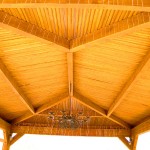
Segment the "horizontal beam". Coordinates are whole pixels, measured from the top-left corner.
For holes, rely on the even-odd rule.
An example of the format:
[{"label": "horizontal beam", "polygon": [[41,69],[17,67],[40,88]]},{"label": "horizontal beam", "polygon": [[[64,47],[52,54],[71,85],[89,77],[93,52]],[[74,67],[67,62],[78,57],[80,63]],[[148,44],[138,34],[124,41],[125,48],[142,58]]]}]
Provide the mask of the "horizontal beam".
[{"label": "horizontal beam", "polygon": [[94,103],[85,97],[75,92],[74,91],[74,95],[73,98],[81,103],[87,107],[93,110],[99,114],[112,121],[116,123],[125,128],[130,128],[130,125],[129,125],[125,122],[117,117],[113,115],[109,117],[106,115],[106,110],[105,110],[98,105]]},{"label": "horizontal beam", "polygon": [[138,2],[135,0],[129,0],[125,1],[119,0],[100,0],[102,1],[96,0],[91,0],[87,1],[83,0],[69,0],[71,1],[66,0],[60,1],[62,0],[52,0],[38,1],[36,2],[31,0],[25,1],[27,0],[15,0],[11,1],[7,0],[4,0],[0,2],[0,8],[33,8],[42,7],[59,8],[91,8],[100,8],[118,10],[124,10],[141,11],[150,11],[150,4],[149,0],[138,1]]},{"label": "horizontal beam", "polygon": [[23,133],[19,134],[16,134],[10,141],[10,145],[12,145],[24,135]]},{"label": "horizontal beam", "polygon": [[150,13],[146,12],[143,12],[128,18],[124,20],[118,22],[111,25],[107,26],[95,31],[96,32],[90,33],[85,35],[74,39],[70,41],[70,48],[72,52],[74,52],[85,48],[86,43],[97,41],[95,42],[102,42],[106,40],[107,39],[111,39],[119,37],[125,35],[133,33],[131,32],[139,31],[139,30],[150,26]]},{"label": "horizontal beam", "polygon": [[63,129],[47,127],[43,127],[27,126],[13,126],[11,127],[11,131],[12,133],[31,134],[36,134],[53,135],[62,135],[79,136],[94,136],[111,137],[126,136],[130,136],[130,130],[128,129],[78,129],[74,130],[68,129]]},{"label": "horizontal beam", "polygon": [[146,119],[138,125],[132,129],[132,135],[134,136],[135,135],[139,135],[144,133],[150,131],[150,117],[149,117]]},{"label": "horizontal beam", "polygon": [[61,96],[52,99],[47,103],[44,104],[38,108],[37,109],[35,113],[36,114],[32,114],[28,112],[25,114],[11,121],[13,122],[10,123],[15,124],[21,122],[30,118],[48,109],[49,109],[54,106],[60,103],[61,102],[62,102],[68,99],[69,97],[66,96],[66,94],[62,95],[59,95]]},{"label": "horizontal beam", "polygon": [[11,125],[7,122],[5,121],[1,118],[0,119],[0,129],[8,131],[6,130],[9,130]]},{"label": "horizontal beam", "polygon": [[34,114],[34,112],[35,112],[33,107],[31,103],[29,98],[25,95],[24,91],[20,88],[18,84],[14,79],[9,71],[1,59],[0,60],[0,72],[3,76],[5,80],[16,94],[29,110]]},{"label": "horizontal beam", "polygon": [[0,27],[7,29],[17,34],[19,34],[26,37],[30,37],[30,38],[38,40],[47,44],[53,45],[51,44],[54,43],[55,43],[55,47],[59,50],[64,52],[68,52],[70,47],[70,44],[68,40],[55,34],[50,32],[51,31],[46,30],[28,22],[11,15],[8,14],[8,13],[1,11],[0,12]]}]

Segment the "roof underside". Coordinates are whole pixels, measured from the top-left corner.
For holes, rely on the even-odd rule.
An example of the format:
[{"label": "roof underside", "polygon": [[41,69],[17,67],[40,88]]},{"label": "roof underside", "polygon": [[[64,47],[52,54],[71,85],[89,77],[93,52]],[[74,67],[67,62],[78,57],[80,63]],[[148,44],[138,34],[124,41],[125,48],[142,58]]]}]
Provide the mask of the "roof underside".
[{"label": "roof underside", "polygon": [[[150,78],[149,74],[150,68],[150,12],[145,12],[141,9],[122,9],[115,9],[99,7],[89,7],[82,5],[79,7],[72,5],[60,5],[38,7],[26,4],[24,8],[16,6],[4,7],[7,3],[0,4],[0,16],[2,16],[3,20],[0,19],[0,107],[0,117],[7,121],[18,125],[43,126],[49,125],[50,123],[47,117],[49,112],[53,110],[56,114],[65,109],[69,110],[69,99],[72,98],[72,102],[73,112],[83,111],[86,116],[91,116],[91,120],[88,126],[92,128],[94,127],[105,126],[120,128],[124,128],[130,126],[136,126],[142,120],[150,115]],[[71,58],[72,64],[72,69],[70,69],[68,61],[68,53],[73,53]],[[19,28],[18,21],[22,22],[28,29]],[[45,39],[45,35],[50,33],[51,37]],[[128,26],[121,27],[125,21]],[[110,29],[108,34],[105,32],[108,27]],[[143,14],[144,21],[139,20]],[[149,1],[146,1],[145,6],[149,5]],[[102,31],[100,37],[98,34]],[[62,45],[63,41],[67,43]],[[17,19],[13,21],[10,19]],[[73,94],[69,90],[71,89]]]}]

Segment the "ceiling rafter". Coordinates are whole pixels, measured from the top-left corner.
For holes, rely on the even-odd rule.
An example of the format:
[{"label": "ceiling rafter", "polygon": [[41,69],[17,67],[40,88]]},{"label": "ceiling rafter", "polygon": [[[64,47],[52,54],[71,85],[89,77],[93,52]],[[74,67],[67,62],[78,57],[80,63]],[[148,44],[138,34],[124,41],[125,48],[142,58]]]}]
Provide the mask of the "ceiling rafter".
[{"label": "ceiling rafter", "polygon": [[122,89],[117,96],[117,97],[113,102],[110,107],[108,111],[107,116],[110,116],[115,110],[123,100],[128,93],[130,89],[134,86],[135,83],[139,78],[143,70],[144,70],[148,63],[150,59],[150,50],[149,50],[141,62],[138,66],[137,68],[127,81],[126,83]]},{"label": "ceiling rafter", "polygon": [[0,27],[7,29],[14,32],[15,33],[22,35],[26,37],[29,37],[33,39],[36,39],[45,43],[52,45],[52,43],[55,43],[55,46],[57,46],[58,50],[65,52],[68,52],[70,47],[70,44],[68,40],[55,34],[50,32],[51,31],[46,30],[35,25],[18,18],[14,16],[8,14],[8,13],[1,11],[0,12]]},{"label": "ceiling rafter", "polygon": [[68,72],[68,78],[69,92],[69,97],[71,98],[73,95],[73,53],[69,52],[71,53],[67,53],[67,58]]},{"label": "ceiling rafter", "polygon": [[89,108],[93,110],[101,115],[114,122],[125,128],[129,128],[130,130],[130,125],[125,122],[117,117],[113,115],[109,117],[106,115],[106,110],[105,110],[98,105],[94,103],[88,99],[81,95],[75,92],[74,91],[74,95],[73,98]]},{"label": "ceiling rafter", "polygon": [[[78,136],[76,135],[83,136],[105,136],[109,137],[126,136],[130,136],[131,134],[131,133],[130,129],[94,129],[96,128],[92,129],[88,129],[88,131],[87,133],[87,129],[86,129],[80,128],[82,129],[77,129],[73,131],[74,130],[68,129],[66,129],[66,134],[70,132],[71,132],[71,135]],[[58,130],[58,128],[53,128],[51,131],[50,127],[44,127],[28,126],[14,126],[14,124],[11,128],[11,132],[14,133],[34,134],[38,134],[55,135],[64,135],[64,131],[63,133],[62,130]]]},{"label": "ceiling rafter", "polygon": [[123,1],[122,3],[122,0],[113,1],[107,0],[104,1],[94,0],[87,1],[83,0],[70,1],[66,0],[61,1],[59,0],[54,0],[52,1],[48,0],[35,2],[35,1],[17,0],[10,1],[4,0],[0,2],[0,8],[37,8],[41,7],[41,8],[45,7],[66,8],[66,7],[69,8],[69,7],[74,8],[94,8],[102,8],[107,9],[120,10],[124,10],[141,11],[150,11],[150,2],[147,0],[142,1],[138,1],[138,5],[136,1]]},{"label": "ceiling rafter", "polygon": [[68,99],[68,95],[67,97],[65,93],[64,95],[60,95],[60,96],[50,100],[49,102],[44,104],[36,109],[36,110],[35,114],[32,114],[28,112],[25,114],[13,120],[12,120],[11,124],[15,124],[26,120],[34,116],[35,116],[40,113],[48,109],[49,109],[54,106],[60,103],[61,102],[62,102]]},{"label": "ceiling rafter", "polygon": [[3,76],[5,80],[10,86],[12,89],[20,99],[30,111],[30,113],[31,111],[34,115],[35,111],[31,103],[29,98],[25,95],[24,91],[20,88],[18,84],[14,79],[9,71],[1,59],[0,60],[0,71]]},{"label": "ceiling rafter", "polygon": [[143,12],[136,15],[123,20],[108,26],[102,28],[92,33],[84,35],[85,36],[78,37],[70,41],[70,48],[72,52],[75,52],[79,50],[84,49],[86,44],[90,42],[94,42],[96,40],[98,42],[102,42],[106,40],[107,39],[111,39],[116,38],[121,36],[126,35],[144,28],[150,26],[150,13],[146,12]]}]

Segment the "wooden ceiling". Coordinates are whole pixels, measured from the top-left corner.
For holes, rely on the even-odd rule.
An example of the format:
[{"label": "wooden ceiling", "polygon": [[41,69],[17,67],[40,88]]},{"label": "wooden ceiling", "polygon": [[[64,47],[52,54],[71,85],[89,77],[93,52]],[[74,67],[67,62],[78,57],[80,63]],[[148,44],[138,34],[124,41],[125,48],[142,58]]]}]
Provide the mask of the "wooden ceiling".
[{"label": "wooden ceiling", "polygon": [[[48,113],[51,109],[57,112],[63,109],[68,109],[69,99],[73,99],[73,111],[84,110],[86,115],[93,116],[89,125],[91,129],[90,135],[104,136],[109,134],[98,133],[96,129],[103,128],[107,129],[114,128],[125,130],[121,134],[130,136],[132,127],[135,134],[141,126],[136,126],[150,116],[150,79],[149,75],[150,67],[150,0],[133,1],[127,0],[122,1],[118,0],[107,0],[101,1],[91,0],[87,1],[47,0],[44,1],[40,0],[36,1],[28,0],[3,0],[0,4],[0,100],[0,117],[12,125],[12,132],[19,132],[18,125],[26,133],[29,126],[45,127],[49,125],[47,117]],[[39,129],[41,134],[47,133],[47,128],[43,132]],[[85,129],[83,129],[83,135],[85,135]],[[52,134],[57,134],[55,130]],[[114,136],[120,136],[115,133]]]}]

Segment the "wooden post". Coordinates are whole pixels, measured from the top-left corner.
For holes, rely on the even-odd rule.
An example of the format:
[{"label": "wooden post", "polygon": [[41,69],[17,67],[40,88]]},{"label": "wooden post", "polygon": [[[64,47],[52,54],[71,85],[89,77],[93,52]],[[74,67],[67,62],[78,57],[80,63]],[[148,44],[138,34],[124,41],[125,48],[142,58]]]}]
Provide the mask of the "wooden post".
[{"label": "wooden post", "polygon": [[4,134],[3,132],[4,136],[4,141],[2,150],[9,150],[10,146],[10,129],[8,130],[4,130]]},{"label": "wooden post", "polygon": [[138,133],[136,136],[135,134],[132,138],[132,149],[130,150],[136,150],[138,139]]}]

